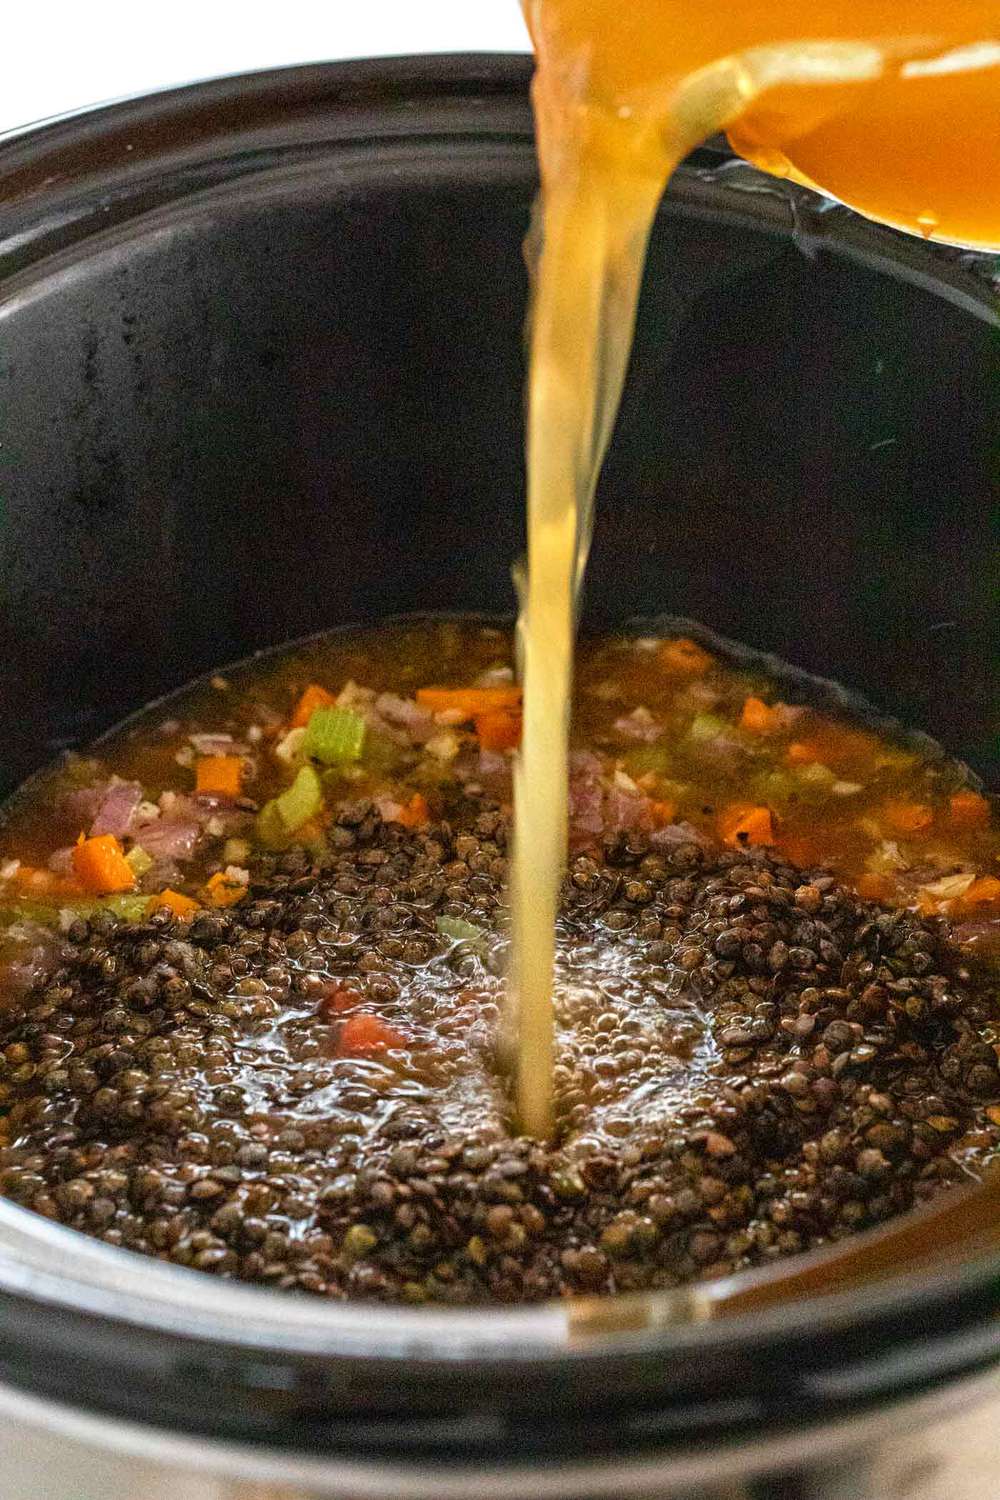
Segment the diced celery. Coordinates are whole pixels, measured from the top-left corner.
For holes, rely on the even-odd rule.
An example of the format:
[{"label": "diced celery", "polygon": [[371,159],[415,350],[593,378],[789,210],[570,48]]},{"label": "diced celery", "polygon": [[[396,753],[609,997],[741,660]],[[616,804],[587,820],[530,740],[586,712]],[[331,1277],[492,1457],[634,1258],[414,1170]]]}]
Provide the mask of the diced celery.
[{"label": "diced celery", "polygon": [[125,921],[139,921],[143,919],[149,899],[147,895],[126,894],[109,896],[98,899],[62,899],[51,904],[32,901],[17,901],[0,909],[0,926],[9,926],[21,921],[30,921],[42,925],[55,926],[59,924],[61,912],[67,911],[85,919],[101,912],[108,912]]},{"label": "diced celery", "polygon": [[112,913],[124,921],[133,922],[143,920],[150,899],[148,895],[119,895],[106,897],[86,910],[74,904],[71,909],[80,911],[82,915],[90,915],[97,911],[104,910]]},{"label": "diced celery", "polygon": [[361,715],[348,708],[333,707],[316,709],[310,717],[302,744],[302,751],[308,757],[316,759],[327,765],[356,761],[360,758],[365,739],[366,724]]},{"label": "diced celery", "polygon": [[755,775],[750,785],[754,798],[770,806],[783,804],[800,791],[800,784],[795,776],[789,772],[779,769],[774,769]]},{"label": "diced celery", "polygon": [[703,743],[715,740],[720,736],[727,733],[731,727],[726,721],[714,714],[704,712],[696,715],[688,730],[688,738],[697,743]]},{"label": "diced celery", "polygon": [[7,927],[22,922],[28,921],[43,925],[55,925],[58,920],[58,907],[34,901],[14,900],[11,904],[0,907],[0,927]]},{"label": "diced celery", "polygon": [[481,945],[485,935],[485,930],[463,919],[444,915],[436,917],[436,926],[439,933],[455,942],[464,942],[472,946]]},{"label": "diced celery", "polygon": [[276,799],[272,799],[263,805],[257,817],[256,830],[261,843],[268,849],[277,850],[287,847],[290,841],[290,836],[278,809]]},{"label": "diced celery", "polygon": [[126,861],[138,879],[152,867],[154,861],[151,857],[141,846],[136,844],[126,857]]},{"label": "diced celery", "polygon": [[286,832],[293,833],[317,814],[323,806],[323,794],[319,776],[314,767],[307,765],[300,768],[291,786],[273,800]]},{"label": "diced celery", "polygon": [[663,743],[654,743],[638,746],[629,750],[624,757],[626,768],[631,776],[640,776],[649,772],[664,774],[671,768],[671,750]]},{"label": "diced celery", "polygon": [[813,762],[797,770],[796,777],[800,783],[817,790],[828,790],[837,782],[837,776],[830,768],[820,762]]}]

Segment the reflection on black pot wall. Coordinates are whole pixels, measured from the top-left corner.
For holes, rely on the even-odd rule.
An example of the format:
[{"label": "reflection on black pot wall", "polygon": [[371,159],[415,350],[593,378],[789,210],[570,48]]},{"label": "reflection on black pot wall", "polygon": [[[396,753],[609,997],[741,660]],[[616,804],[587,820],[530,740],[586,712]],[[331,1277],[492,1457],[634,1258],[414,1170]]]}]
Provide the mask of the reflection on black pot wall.
[{"label": "reflection on black pot wall", "polygon": [[[510,563],[521,544],[522,238],[531,194],[527,153],[515,168],[476,182],[457,157],[446,170],[354,176],[311,168],[277,170],[147,215],[13,281],[0,305],[0,384],[6,513],[3,535],[3,777],[9,784],[60,744],[101,729],[127,709],[215,663],[330,624],[423,608],[511,609]],[[602,490],[587,601],[591,618],[605,622],[656,609],[685,614],[856,687],[988,770],[995,697],[987,660],[993,639],[995,348],[989,326],[932,295],[829,253],[807,259],[783,233],[690,216],[669,207],[655,236],[632,376]]]}]

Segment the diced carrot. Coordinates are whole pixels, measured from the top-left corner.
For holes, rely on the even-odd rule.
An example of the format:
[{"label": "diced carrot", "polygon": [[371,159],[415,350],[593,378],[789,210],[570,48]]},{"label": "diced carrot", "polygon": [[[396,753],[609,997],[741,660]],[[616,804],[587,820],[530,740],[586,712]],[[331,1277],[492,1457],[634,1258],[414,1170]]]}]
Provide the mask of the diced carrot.
[{"label": "diced carrot", "polygon": [[929,805],[896,798],[887,802],[882,809],[882,814],[889,826],[896,832],[907,834],[919,832],[929,827],[933,821],[933,808]]},{"label": "diced carrot", "polygon": [[674,675],[704,675],[713,664],[714,658],[690,638],[678,638],[664,642],[660,647],[658,654],[660,665],[668,672]]},{"label": "diced carrot", "polygon": [[127,862],[120,841],[112,834],[99,835],[88,839],[81,834],[80,839],[72,851],[72,859],[75,872],[85,890],[97,894],[107,894],[124,892],[133,889],[135,884],[135,874]]},{"label": "diced carrot", "polygon": [[372,1053],[405,1046],[407,1039],[378,1017],[370,1013],[365,1012],[348,1018],[341,1028],[337,1045],[337,1053],[341,1056],[364,1056]]},{"label": "diced carrot", "polygon": [[414,829],[425,826],[430,820],[429,808],[425,798],[420,792],[413,794],[408,803],[403,806],[395,817],[395,821],[410,829]]},{"label": "diced carrot", "polygon": [[859,894],[864,900],[879,901],[885,901],[890,899],[894,892],[894,886],[892,881],[887,875],[871,872],[865,872],[857,878],[856,887]]},{"label": "diced carrot", "polygon": [[823,758],[823,751],[815,741],[794,741],[788,745],[785,754],[786,763],[791,766],[802,766],[822,762]]},{"label": "diced carrot", "polygon": [[160,909],[166,909],[170,911],[181,920],[189,920],[195,913],[201,909],[199,903],[192,898],[166,887],[163,891],[151,897],[146,909],[148,916]]},{"label": "diced carrot", "polygon": [[477,716],[505,709],[514,709],[520,705],[522,693],[519,686],[510,685],[487,688],[454,688],[428,687],[418,689],[415,696],[418,704],[432,713],[453,712],[462,714],[462,720],[472,720]]},{"label": "diced carrot", "polygon": [[360,992],[341,982],[332,982],[324,992],[320,1001],[320,1009],[335,1014],[340,1014],[354,1007],[360,1003],[362,998]]},{"label": "diced carrot", "polygon": [[33,867],[22,863],[11,878],[12,884],[22,891],[35,895],[46,897],[64,896],[69,898],[78,897],[84,893],[84,888],[79,881],[67,876],[61,876],[48,869]]},{"label": "diced carrot", "polygon": [[815,839],[805,835],[784,833],[776,842],[781,854],[794,866],[803,869],[821,865],[823,861],[822,851]]},{"label": "diced carrot", "polygon": [[771,845],[775,842],[772,815],[767,806],[755,806],[747,804],[735,804],[722,810],[719,819],[719,829],[724,842],[728,845],[738,848],[750,845]]},{"label": "diced carrot", "polygon": [[781,726],[781,715],[777,708],[769,705],[758,697],[750,695],[746,699],[743,706],[740,722],[740,727],[750,733],[766,735],[776,732]]},{"label": "diced carrot", "polygon": [[521,738],[522,722],[520,714],[506,709],[498,709],[475,715],[474,726],[482,750],[498,752],[518,747]]},{"label": "diced carrot", "polygon": [[949,803],[949,821],[956,827],[972,827],[988,824],[990,816],[990,804],[985,797],[971,790],[963,790],[951,796]]},{"label": "diced carrot", "polygon": [[952,907],[952,912],[969,912],[983,906],[1000,904],[1000,879],[992,876],[983,876],[976,879],[960,898],[956,899]]},{"label": "diced carrot", "polygon": [[195,763],[196,785],[196,793],[207,794],[236,798],[240,795],[243,768],[240,756],[221,755],[199,757]]},{"label": "diced carrot", "polygon": [[248,893],[248,886],[227,876],[222,870],[212,875],[206,884],[205,891],[208,905],[215,908],[223,908],[239,903]]},{"label": "diced carrot", "polygon": [[659,800],[651,799],[649,803],[649,812],[655,827],[665,827],[674,822],[677,812],[677,802],[669,800]]},{"label": "diced carrot", "polygon": [[314,711],[320,708],[333,706],[336,700],[333,694],[319,684],[310,683],[303,692],[293,712],[290,722],[290,727],[295,728],[305,726]]},{"label": "diced carrot", "polygon": [[873,770],[877,753],[885,744],[869,733],[851,728],[830,720],[820,720],[813,725],[807,739],[793,742],[786,750],[786,763],[793,766],[820,763],[836,769],[853,764],[859,772],[870,766]]}]

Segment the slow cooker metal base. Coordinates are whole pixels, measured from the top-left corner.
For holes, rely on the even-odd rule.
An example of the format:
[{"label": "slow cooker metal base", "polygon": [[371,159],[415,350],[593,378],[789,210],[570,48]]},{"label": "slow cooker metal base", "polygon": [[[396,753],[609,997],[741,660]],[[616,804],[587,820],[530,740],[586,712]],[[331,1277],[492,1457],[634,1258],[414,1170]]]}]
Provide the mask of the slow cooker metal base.
[{"label": "slow cooker metal base", "polygon": [[317,1458],[187,1438],[77,1412],[0,1386],[0,1484],[8,1500],[194,1500],[484,1500],[680,1500],[954,1500],[991,1500],[995,1494],[1000,1425],[1000,1373],[991,1373],[906,1404],[888,1407],[864,1417],[749,1442],[647,1456],[633,1463],[626,1456],[607,1464],[558,1463],[545,1467],[425,1466]]}]

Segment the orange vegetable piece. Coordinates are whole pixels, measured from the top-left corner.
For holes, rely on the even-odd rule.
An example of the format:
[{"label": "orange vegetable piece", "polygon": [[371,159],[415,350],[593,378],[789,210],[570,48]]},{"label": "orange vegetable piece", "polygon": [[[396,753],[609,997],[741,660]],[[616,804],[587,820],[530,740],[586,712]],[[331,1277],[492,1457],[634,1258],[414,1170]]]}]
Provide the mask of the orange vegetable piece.
[{"label": "orange vegetable piece", "polygon": [[170,911],[178,918],[182,920],[189,920],[195,913],[201,909],[199,903],[192,898],[166,887],[163,891],[152,897],[146,907],[147,916],[160,909],[166,909]]},{"label": "orange vegetable piece", "polygon": [[988,824],[990,816],[990,803],[985,797],[971,790],[963,790],[951,796],[949,803],[949,821],[954,825],[960,827],[972,827]]},{"label": "orange vegetable piece", "polygon": [[655,827],[664,827],[674,822],[677,812],[677,803],[670,800],[659,800],[651,799],[649,805],[650,815]]},{"label": "orange vegetable piece", "polygon": [[814,726],[808,739],[793,742],[786,751],[786,763],[792,766],[819,763],[835,768],[841,768],[846,764],[853,764],[859,773],[872,768],[881,743],[872,735],[828,720],[821,720]]},{"label": "orange vegetable piece", "polygon": [[418,704],[432,713],[439,713],[448,711],[461,713],[463,720],[473,720],[477,715],[519,707],[521,700],[521,688],[515,685],[486,688],[453,688],[427,687],[418,689],[415,696]]},{"label": "orange vegetable piece", "polygon": [[304,727],[308,722],[313,712],[320,708],[333,706],[336,701],[334,695],[317,683],[310,683],[303,692],[293,712],[290,722],[290,728]]},{"label": "orange vegetable piece", "polygon": [[792,865],[803,869],[823,864],[823,854],[815,840],[805,835],[784,834],[776,843],[782,854]]},{"label": "orange vegetable piece", "polygon": [[992,876],[983,876],[976,879],[959,899],[954,902],[952,911],[971,911],[983,906],[1000,903],[1000,879]]},{"label": "orange vegetable piece", "polygon": [[324,993],[320,1003],[320,1009],[338,1014],[350,1009],[360,1003],[362,997],[358,991],[345,984],[338,982],[334,982],[329,985]]},{"label": "orange vegetable piece", "polygon": [[378,1017],[370,1013],[364,1012],[346,1019],[341,1028],[337,1045],[337,1053],[341,1056],[364,1056],[372,1053],[405,1046],[406,1038]]},{"label": "orange vegetable piece", "polygon": [[413,829],[425,826],[430,820],[429,808],[425,798],[421,793],[417,792],[411,798],[407,804],[402,807],[394,820],[408,828]]},{"label": "orange vegetable piece", "polygon": [[196,776],[196,791],[200,794],[210,794],[235,798],[240,795],[243,769],[240,756],[202,756],[197,759],[195,768]]},{"label": "orange vegetable piece", "polygon": [[786,763],[791,766],[805,766],[823,761],[823,754],[818,744],[811,741],[794,741],[788,745],[785,755]]},{"label": "orange vegetable piece", "polygon": [[871,872],[866,872],[859,877],[856,883],[858,892],[865,900],[878,901],[885,901],[890,899],[894,893],[894,886],[892,881],[887,875]]},{"label": "orange vegetable piece", "polygon": [[135,874],[127,862],[120,842],[113,834],[106,834],[86,839],[82,834],[72,853],[73,866],[80,883],[85,890],[96,894],[108,894],[125,892],[133,889],[135,884]]},{"label": "orange vegetable piece", "polygon": [[883,816],[891,828],[900,833],[915,833],[926,829],[933,821],[934,812],[931,806],[902,799],[896,799],[886,803],[882,810]]},{"label": "orange vegetable piece", "polygon": [[740,728],[755,734],[772,734],[781,727],[781,716],[777,708],[770,706],[760,698],[752,695],[745,700],[740,720]]},{"label": "orange vegetable piece", "polygon": [[714,658],[690,638],[678,638],[663,643],[659,649],[658,656],[661,666],[668,672],[674,675],[703,675],[713,664]]},{"label": "orange vegetable piece", "polygon": [[209,906],[216,908],[223,908],[236,904],[248,894],[248,886],[232,879],[220,870],[212,875],[205,886],[205,892]]},{"label": "orange vegetable piece", "polygon": [[723,810],[719,819],[719,828],[724,842],[729,846],[738,848],[750,845],[771,845],[775,843],[772,815],[768,807],[743,804],[736,804]]},{"label": "orange vegetable piece", "polygon": [[496,752],[516,748],[520,742],[522,727],[521,715],[506,709],[497,709],[476,715],[474,722],[475,730],[482,750]]},{"label": "orange vegetable piece", "polygon": [[33,867],[22,863],[12,878],[12,883],[21,890],[33,895],[78,897],[85,891],[80,882],[70,877],[60,876],[48,869]]}]

